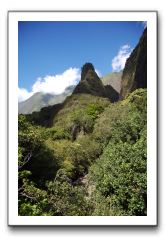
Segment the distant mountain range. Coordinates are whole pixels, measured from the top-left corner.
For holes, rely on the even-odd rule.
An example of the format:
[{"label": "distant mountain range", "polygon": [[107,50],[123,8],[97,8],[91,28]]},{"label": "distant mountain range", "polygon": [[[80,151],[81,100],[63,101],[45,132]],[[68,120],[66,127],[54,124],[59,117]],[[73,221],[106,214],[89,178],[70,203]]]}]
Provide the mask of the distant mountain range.
[{"label": "distant mountain range", "polygon": [[36,111],[40,111],[41,109],[41,108],[49,106],[56,104],[62,103],[65,99],[67,96],[71,95],[75,87],[74,85],[67,87],[64,92],[58,95],[49,94],[49,93],[38,92],[32,95],[31,97],[24,101],[19,103],[18,106],[18,110],[19,114],[29,114]]},{"label": "distant mountain range", "polygon": [[101,78],[102,82],[105,86],[109,85],[113,87],[118,93],[120,93],[121,87],[121,81],[122,75],[122,71],[118,72],[116,72],[110,73],[105,76]]}]

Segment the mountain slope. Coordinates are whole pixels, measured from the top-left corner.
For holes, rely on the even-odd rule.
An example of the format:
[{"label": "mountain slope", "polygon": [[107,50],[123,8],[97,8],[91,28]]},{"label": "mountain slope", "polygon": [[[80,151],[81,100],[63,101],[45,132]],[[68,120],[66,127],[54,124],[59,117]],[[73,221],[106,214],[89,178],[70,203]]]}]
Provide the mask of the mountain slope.
[{"label": "mountain slope", "polygon": [[104,86],[94,69],[93,65],[89,63],[86,63],[83,67],[82,69],[81,80],[79,84],[76,87],[73,92],[73,94],[81,93],[85,93],[94,95],[104,97],[106,97],[106,92]]},{"label": "mountain slope", "polygon": [[19,113],[26,114],[30,113],[34,111],[38,111],[43,107],[47,105],[49,100],[54,96],[50,94],[45,94],[41,92],[37,92],[28,99],[24,101],[19,103],[18,105],[18,109]]},{"label": "mountain slope", "polygon": [[107,75],[101,78],[101,80],[104,85],[105,86],[109,85],[113,87],[113,89],[119,93],[120,93],[121,87],[121,81],[122,75],[122,71],[120,72],[114,72]]},{"label": "mountain slope", "polygon": [[94,66],[90,63],[86,63],[82,68],[81,80],[79,84],[76,87],[73,92],[73,94],[81,93],[85,93],[90,94],[97,96],[109,98],[111,102],[114,102],[118,100],[119,96],[118,92],[110,85],[112,84],[106,84],[106,86],[104,86],[102,80],[100,79],[95,71]]},{"label": "mountain slope", "polygon": [[[94,121],[97,117],[104,109],[110,102],[118,101],[119,95],[110,85],[104,86],[102,82],[96,73],[92,64],[87,63],[82,67],[81,80],[75,88],[71,96],[67,97],[63,103],[48,107],[42,108],[40,112],[35,112],[27,117],[31,120],[36,124],[51,127],[49,126],[63,127],[67,132],[76,133],[72,131],[77,129],[77,134],[80,130],[86,133],[90,132],[93,128]],[[72,136],[75,137],[75,135]]]},{"label": "mountain slope", "polygon": [[[147,173],[146,128],[147,94],[145,89],[138,89],[130,94],[127,98],[116,103],[112,103],[106,98],[96,96],[89,94],[74,94],[67,98],[65,102],[53,117],[53,126],[49,128],[45,128],[31,124],[26,120],[24,115],[19,116],[19,154],[22,159],[20,162],[29,154],[29,148],[32,155],[28,165],[24,166],[23,170],[19,170],[19,191],[19,215],[34,215],[61,216],[139,216],[147,216]],[[25,179],[23,175],[28,171],[32,174]],[[33,202],[26,197],[31,194],[34,197]],[[46,110],[45,117],[50,115],[50,111]],[[40,118],[41,113],[36,112]],[[57,105],[50,107],[54,109]],[[84,184],[84,177],[86,181]]]},{"label": "mountain slope", "polygon": [[81,81],[79,83],[76,87],[73,85],[67,87],[63,93],[58,95],[47,94],[40,92],[36,93],[30,97],[30,98],[25,101],[19,103],[18,106],[18,110],[19,114],[29,114],[31,113],[40,111],[41,109],[45,107],[50,106],[61,103],[65,100],[65,98],[73,93],[74,94],[86,93],[89,94],[102,97],[109,98],[111,102],[115,102],[118,101],[119,97],[121,78],[121,73],[112,73],[108,75],[100,80],[100,79],[96,73],[92,64],[88,63],[87,62],[82,69]]},{"label": "mountain slope", "polygon": [[38,92],[33,95],[28,99],[25,101],[19,103],[18,106],[18,110],[19,114],[29,114],[35,111],[39,111],[44,107],[56,104],[61,103],[65,100],[65,98],[71,94],[75,86],[70,86],[65,89],[65,90],[62,94],[56,95],[46,93]]},{"label": "mountain slope", "polygon": [[123,72],[121,86],[120,99],[121,99],[125,98],[128,94],[138,88],[147,88],[147,28],[146,28],[143,33],[143,34],[140,39],[139,42],[133,51],[130,56],[127,60]]},{"label": "mountain slope", "polygon": [[[145,73],[141,71],[145,66],[145,55],[140,51],[144,47],[139,46],[134,52],[134,58],[128,60],[129,63],[126,68],[127,76],[123,78],[122,91],[124,98],[114,103],[111,102],[114,97],[112,84],[108,84],[104,86],[95,72],[93,65],[88,63],[83,66],[82,71],[81,80],[71,95],[67,97],[63,103],[42,108],[39,112],[34,112],[31,114],[18,116],[18,190],[18,212],[20,216],[146,216],[147,214],[147,90],[142,88],[134,89],[145,85],[146,81]],[[138,81],[133,77],[138,74]],[[139,57],[142,60],[140,65]]]}]

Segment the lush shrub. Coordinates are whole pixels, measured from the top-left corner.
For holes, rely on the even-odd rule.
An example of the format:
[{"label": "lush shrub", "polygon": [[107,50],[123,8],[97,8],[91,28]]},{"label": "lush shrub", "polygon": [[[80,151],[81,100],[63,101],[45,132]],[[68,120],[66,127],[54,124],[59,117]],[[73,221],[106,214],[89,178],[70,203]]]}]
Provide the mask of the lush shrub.
[{"label": "lush shrub", "polygon": [[98,119],[99,114],[103,112],[104,111],[104,107],[100,105],[96,104],[89,104],[88,107],[87,107],[85,112],[88,114],[86,115],[89,115],[94,121],[97,117]]},{"label": "lush shrub", "polygon": [[147,116],[146,91],[145,89],[139,89],[130,94],[126,100],[113,104],[111,104],[108,106],[97,120],[94,126],[93,137],[94,135],[95,139],[102,143],[106,145],[109,141],[109,140],[113,140],[115,142],[128,142],[132,144],[136,142],[139,138],[140,134],[141,129],[142,130],[146,123]]},{"label": "lush shrub", "polygon": [[75,180],[87,173],[89,166],[98,158],[101,153],[101,145],[97,142],[94,140],[92,140],[91,136],[87,135],[80,137],[76,140],[77,141],[72,142],[68,140],[57,140],[53,141],[50,139],[46,141],[46,145],[52,150],[53,150],[59,162],[61,168],[63,168],[67,173],[68,177],[73,178],[71,179]]},{"label": "lush shrub", "polygon": [[[18,123],[19,133],[18,161],[19,173],[19,215],[108,215],[146,215],[147,211],[146,205],[147,193],[146,168],[147,164],[146,127],[147,118],[146,114],[147,102],[147,94],[145,89],[138,89],[132,93],[124,100],[112,105],[107,99],[87,94],[81,94],[73,95],[65,101],[61,108],[57,111],[53,121],[53,111],[51,115],[52,127],[48,128],[34,125],[27,120],[27,116],[20,115]],[[88,187],[81,182],[84,176],[89,178]]]},{"label": "lush shrub", "polygon": [[95,96],[88,94],[75,94],[68,98],[67,98],[62,108],[55,117],[54,120],[54,126],[60,128],[64,131],[68,132],[72,137],[72,131],[75,126],[79,127],[79,130],[84,130],[85,133],[90,133],[93,131],[93,127],[95,122],[95,120],[99,115],[99,114],[103,112],[104,108],[110,104],[108,103],[110,103],[108,99]]},{"label": "lush shrub", "polygon": [[53,214],[50,209],[47,192],[36,187],[35,184],[27,179],[23,179],[23,184],[19,193],[19,204],[18,209],[19,215],[24,216],[40,216],[51,215]]},{"label": "lush shrub", "polygon": [[[146,130],[143,130],[140,135],[140,139],[134,144],[125,143],[121,142],[116,143],[110,142],[104,151],[100,159],[91,167],[90,172],[91,179],[94,183],[99,196],[100,196],[104,199],[104,203],[109,203],[109,213],[119,213],[119,212],[123,215],[146,215],[147,185],[147,165],[146,142]],[[101,206],[101,204],[98,209],[97,205],[95,212],[98,213]]]},{"label": "lush shrub", "polygon": [[19,145],[18,152],[18,164],[20,168],[19,170],[21,171],[26,170],[31,171],[31,178],[35,180],[39,183],[41,183],[46,179],[50,179],[54,178],[59,167],[58,161],[52,150],[50,149],[46,146],[42,137],[42,133],[39,128],[32,125],[28,122],[27,123],[26,117],[21,115],[18,120],[19,124],[18,141]]},{"label": "lush shrub", "polygon": [[19,210],[19,215],[26,216],[58,216],[58,215],[62,216],[69,215],[67,216],[89,215],[91,208],[85,198],[85,191],[83,187],[77,186],[73,186],[69,181],[65,174],[61,172],[58,172],[55,181],[47,183],[47,190],[42,190],[36,187],[35,187],[34,183],[25,180],[23,185],[21,194],[24,199],[20,199]]},{"label": "lush shrub", "polygon": [[90,136],[85,136],[78,139],[78,140],[71,144],[71,146],[66,150],[67,156],[67,157],[65,160],[63,165],[64,169],[69,171],[69,175],[75,180],[82,176],[84,176],[88,171],[89,166],[98,158],[101,152],[101,148],[100,144],[93,140],[92,140]]},{"label": "lush shrub", "polygon": [[59,139],[57,140],[64,139],[69,139],[71,138],[69,133],[66,131],[64,131],[64,129],[60,127],[51,127],[53,128],[49,128],[45,129],[44,133],[45,139],[52,138],[50,139],[55,140]]}]

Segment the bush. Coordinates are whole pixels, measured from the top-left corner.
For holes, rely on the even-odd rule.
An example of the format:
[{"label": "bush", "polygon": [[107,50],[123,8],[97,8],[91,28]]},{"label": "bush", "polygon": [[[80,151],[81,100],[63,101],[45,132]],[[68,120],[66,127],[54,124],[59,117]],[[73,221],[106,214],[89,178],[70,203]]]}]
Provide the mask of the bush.
[{"label": "bush", "polygon": [[19,124],[18,141],[19,145],[18,152],[18,164],[20,168],[20,172],[24,170],[27,170],[31,172],[31,179],[35,180],[36,182],[40,183],[44,182],[45,179],[50,179],[54,178],[59,167],[59,164],[57,159],[52,150],[47,147],[44,142],[44,140],[42,137],[42,133],[39,128],[34,126],[27,122],[26,117],[21,115],[18,120]]},{"label": "bush", "polygon": [[71,138],[69,133],[63,129],[59,127],[51,127],[53,128],[49,128],[45,129],[44,136],[45,134],[45,139],[51,138],[53,140],[68,139],[70,139]]},{"label": "bush", "polygon": [[[53,121],[54,114],[52,109],[51,120],[53,126],[49,128],[37,126],[31,123],[27,120],[27,116],[20,115],[18,120],[19,134],[18,160],[19,174],[19,215],[50,215],[120,215],[147,215],[147,201],[147,149],[146,144],[147,100],[147,94],[145,89],[138,89],[132,93],[124,100],[112,105],[107,99],[87,94],[75,94],[66,99],[61,109],[56,110],[56,115]],[[49,109],[44,112],[46,116]]]},{"label": "bush", "polygon": [[114,104],[110,104],[96,121],[94,128],[93,135],[96,140],[105,145],[111,140],[115,142],[127,142],[131,144],[135,143],[139,138],[140,134],[140,132],[146,124],[147,114],[146,93],[146,89],[139,89],[130,94],[126,100]]},{"label": "bush", "polygon": [[88,114],[86,115],[89,115],[94,121],[97,117],[98,119],[99,114],[103,112],[104,111],[104,107],[100,105],[96,104],[89,104],[88,107],[87,107],[85,112]]},{"label": "bush", "polygon": [[66,180],[65,175],[61,173],[61,175],[57,175],[55,180],[53,183],[52,181],[47,183],[47,190],[42,190],[36,187],[33,182],[28,182],[24,180],[22,195],[25,199],[20,199],[19,210],[19,215],[26,216],[63,216],[67,215],[70,216],[89,215],[91,207],[88,203],[85,198],[85,191],[82,187],[78,186],[74,186]]},{"label": "bush", "polygon": [[[142,130],[140,138],[135,144],[132,145],[128,143],[119,142],[117,143],[110,142],[104,151],[100,159],[91,167],[90,172],[90,176],[93,183],[94,183],[99,194],[98,196],[101,196],[105,203],[109,202],[109,213],[119,212],[123,215],[146,215],[147,187],[147,170],[146,137],[146,130]],[[96,207],[96,214],[101,207]]]},{"label": "bush", "polygon": [[108,103],[110,103],[108,99],[95,96],[88,94],[74,94],[69,98],[67,98],[62,108],[55,117],[54,120],[54,126],[60,128],[64,131],[70,134],[72,139],[72,133],[73,129],[75,126],[79,127],[79,130],[83,130],[86,133],[92,133],[94,124],[96,119],[99,115],[99,114],[103,112],[104,108],[110,104]]}]

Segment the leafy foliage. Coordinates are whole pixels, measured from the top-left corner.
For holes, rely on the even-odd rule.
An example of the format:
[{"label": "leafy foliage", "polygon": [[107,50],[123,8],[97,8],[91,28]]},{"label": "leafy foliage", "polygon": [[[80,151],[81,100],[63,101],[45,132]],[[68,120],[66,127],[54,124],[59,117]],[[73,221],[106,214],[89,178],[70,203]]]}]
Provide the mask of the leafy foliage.
[{"label": "leafy foliage", "polygon": [[59,127],[63,129],[64,131],[69,132],[72,137],[72,132],[75,125],[79,127],[80,131],[81,130],[83,129],[85,133],[90,133],[92,132],[95,120],[104,109],[105,107],[109,105],[109,103],[108,99],[103,98],[94,96],[87,94],[74,94],[76,95],[72,95],[72,97],[68,98],[67,99],[63,107],[63,109],[58,112],[54,119],[54,127]]},{"label": "leafy foliage", "polygon": [[85,191],[83,187],[77,186],[73,186],[70,181],[62,170],[59,170],[56,176],[55,180],[47,183],[47,190],[42,190],[36,187],[34,183],[29,181],[25,179],[24,180],[20,196],[24,197],[24,199],[21,198],[19,202],[19,215],[28,216],[30,215],[35,216],[52,216],[57,215],[55,216],[61,215],[59,216],[68,215],[87,215],[91,209],[91,206],[87,202],[85,198]]},{"label": "leafy foliage", "polygon": [[89,104],[85,112],[88,114],[86,115],[89,115],[94,121],[98,116],[99,114],[103,112],[104,108],[100,105],[96,104]]},{"label": "leafy foliage", "polygon": [[[145,89],[138,89],[132,93],[124,100],[113,104],[107,99],[100,97],[87,94],[74,94],[66,99],[65,103],[55,111],[51,107],[51,116],[48,109],[43,109],[44,115],[42,118],[42,113],[35,114],[36,117],[20,115],[18,123],[19,133],[18,161],[19,197],[19,215],[43,216],[72,215],[147,215],[147,206],[146,202],[147,196],[147,181],[146,168],[147,162],[146,139],[146,132],[147,94]],[[51,126],[47,127],[43,124],[47,115]],[[38,126],[36,121],[40,121],[44,126]]]},{"label": "leafy foliage", "polygon": [[55,175],[59,167],[58,166],[58,161],[54,155],[51,149],[50,149],[46,146],[42,137],[42,135],[39,128],[32,125],[27,121],[25,116],[20,114],[18,122],[19,134],[19,143],[18,154],[20,173],[22,170],[27,170],[31,171],[32,175],[32,179],[37,180],[51,179],[56,176]]},{"label": "leafy foliage", "polygon": [[[146,175],[147,167],[146,120],[146,90],[140,89],[131,94],[123,101],[117,104],[109,106],[103,113],[95,125],[94,134],[95,139],[103,142],[105,147],[100,158],[90,169],[90,177],[91,181],[95,186],[96,190],[93,194],[93,197],[95,206],[94,215],[147,215],[147,173]],[[103,207],[101,204],[97,205],[100,201],[103,200]],[[111,114],[107,115],[111,112]]]},{"label": "leafy foliage", "polygon": [[[146,177],[147,179],[146,170],[147,166],[146,161],[146,130],[141,138],[133,145],[126,143],[120,142],[115,144],[110,142],[106,148],[103,154],[96,164],[91,167],[91,177],[96,186],[96,189],[99,194],[105,202],[109,201],[109,214],[120,211],[121,215],[146,215],[147,182]],[[95,214],[99,214],[100,209],[99,207],[99,211],[96,206]],[[104,215],[107,213],[101,213]]]},{"label": "leafy foliage", "polygon": [[[114,82],[114,87],[110,84],[104,86],[94,69],[94,66],[90,63],[86,63],[82,68],[81,80],[74,90],[71,96],[67,97],[63,103],[42,108],[40,112],[34,112],[28,115],[19,115],[18,122],[18,205],[19,215],[26,216],[78,216],[96,215],[127,216],[136,216],[147,215],[147,121],[147,90],[135,88],[146,88],[147,82],[146,72],[147,58],[146,49],[147,51],[147,32],[146,29],[138,44],[127,61],[122,78],[122,87]],[[120,92],[120,97],[125,100],[118,101]]]},{"label": "leafy foliage", "polygon": [[131,94],[123,101],[114,104],[110,104],[104,111],[98,120],[96,121],[93,132],[95,139],[106,145],[110,139],[116,142],[120,141],[124,142],[128,142],[133,144],[139,137],[139,133],[146,123],[147,115],[146,117],[147,109],[147,100],[146,98],[147,94],[145,89],[138,89]]},{"label": "leafy foliage", "polygon": [[99,143],[93,140],[92,140],[90,136],[86,135],[86,136],[79,137],[76,141],[72,142],[68,140],[58,140],[54,141],[50,140],[47,140],[47,145],[53,149],[60,163],[61,168],[64,169],[68,177],[69,177],[73,180],[75,180],[82,176],[86,174],[88,170],[88,167],[98,158],[101,153],[101,147]]},{"label": "leafy foliage", "polygon": [[43,137],[44,135],[46,139],[51,138],[53,140],[68,139],[72,138],[71,137],[69,133],[62,128],[60,127],[51,127],[53,128],[48,128],[44,130],[44,134]]}]

